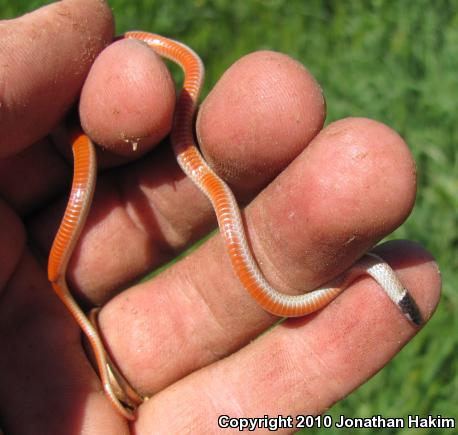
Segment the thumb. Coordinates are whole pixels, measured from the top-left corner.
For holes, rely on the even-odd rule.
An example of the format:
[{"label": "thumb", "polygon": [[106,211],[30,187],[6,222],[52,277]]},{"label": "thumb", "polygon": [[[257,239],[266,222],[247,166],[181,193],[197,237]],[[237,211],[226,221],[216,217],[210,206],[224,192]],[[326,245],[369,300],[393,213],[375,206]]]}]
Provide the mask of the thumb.
[{"label": "thumb", "polygon": [[113,19],[110,8],[104,0],[64,0],[44,7],[16,19],[0,21],[0,132],[0,158],[16,153],[47,134],[67,111],[79,92],[92,62],[101,50],[113,39]]}]

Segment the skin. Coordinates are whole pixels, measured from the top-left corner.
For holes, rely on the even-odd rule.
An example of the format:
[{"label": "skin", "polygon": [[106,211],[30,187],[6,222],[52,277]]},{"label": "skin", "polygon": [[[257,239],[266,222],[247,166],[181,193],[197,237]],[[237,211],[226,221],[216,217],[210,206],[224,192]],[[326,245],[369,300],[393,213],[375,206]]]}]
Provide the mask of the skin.
[{"label": "skin", "polygon": [[[132,280],[163,264],[215,227],[214,213],[206,199],[179,170],[167,143],[158,146],[158,141],[168,131],[174,104],[174,86],[161,61],[142,45],[131,41],[118,42],[102,53],[89,72],[95,57],[112,38],[113,20],[107,5],[99,0],[65,0],[1,25],[3,35],[13,34],[14,49],[1,50],[2,63],[12,65],[2,77],[2,140],[0,144],[0,269],[0,423],[5,433],[101,433],[120,434],[214,432],[218,415],[251,416],[322,413],[381,369],[417,333],[373,281],[363,277],[322,311],[306,318],[292,319],[252,341],[277,320],[256,305],[234,277],[218,235],[151,281],[131,286]],[[206,159],[224,176],[246,207],[244,214],[251,245],[267,279],[282,292],[301,292],[333,277],[406,219],[413,205],[415,193],[415,166],[406,144],[393,130],[373,120],[349,118],[322,127],[326,110],[320,88],[308,71],[286,55],[265,51],[247,55],[228,70],[202,104],[196,127]],[[72,171],[62,128],[53,129],[79,93],[84,82],[79,116],[88,134],[96,136],[104,149],[99,151],[100,167],[114,167],[99,178],[91,214],[69,268],[69,281],[77,296],[87,303],[106,303],[100,314],[101,329],[110,353],[130,382],[142,393],[154,396],[140,407],[137,421],[129,426],[108,404],[81,346],[79,331],[52,291],[45,275],[46,257],[61,216]],[[432,256],[418,245],[406,241],[386,243],[376,251],[389,262],[416,299],[424,317],[430,319],[440,296],[440,274]],[[13,60],[17,53],[27,53],[35,60],[47,55],[49,63],[30,62],[25,77],[22,64]],[[32,41],[30,37],[46,20],[46,30]],[[135,153],[125,146],[141,138]],[[53,141],[40,137],[53,131]],[[150,125],[157,125],[161,134],[150,131]],[[50,81],[43,93],[43,76]]]}]

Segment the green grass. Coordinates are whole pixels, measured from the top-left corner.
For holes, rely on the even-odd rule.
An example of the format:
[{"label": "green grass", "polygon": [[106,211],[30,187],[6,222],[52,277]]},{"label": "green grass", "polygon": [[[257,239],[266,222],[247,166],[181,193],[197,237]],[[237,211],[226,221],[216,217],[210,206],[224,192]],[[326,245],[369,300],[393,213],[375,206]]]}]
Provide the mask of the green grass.
[{"label": "green grass", "polygon": [[[365,1],[233,0],[160,1],[154,0],[111,0],[119,32],[131,29],[149,30],[182,40],[191,46],[202,56],[207,68],[207,92],[225,69],[240,56],[258,49],[273,49],[287,53],[304,63],[318,79],[325,91],[328,107],[328,122],[347,116],[366,116],[382,121],[398,131],[411,147],[418,165],[418,199],[414,212],[404,225],[394,233],[393,238],[407,238],[420,242],[436,256],[443,274],[443,297],[435,316],[419,335],[383,370],[366,384],[330,410],[331,414],[358,417],[380,414],[386,417],[405,417],[409,414],[438,415],[458,418],[458,294],[453,285],[458,279],[458,3],[453,1]],[[7,2],[0,0],[0,14],[5,18],[46,2],[35,1]],[[407,432],[384,429],[376,432],[384,434]],[[372,433],[376,430],[360,429],[359,434]],[[309,430],[308,433],[317,433],[321,430]]]}]

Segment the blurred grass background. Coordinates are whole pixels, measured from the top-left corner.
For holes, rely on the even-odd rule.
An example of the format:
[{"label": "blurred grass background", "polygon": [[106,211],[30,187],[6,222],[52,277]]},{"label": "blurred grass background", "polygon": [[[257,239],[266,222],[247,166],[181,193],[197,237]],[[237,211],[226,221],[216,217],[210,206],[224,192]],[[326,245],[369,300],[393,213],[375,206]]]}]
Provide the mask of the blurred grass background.
[{"label": "blurred grass background", "polygon": [[[458,418],[458,294],[453,285],[458,280],[458,1],[390,1],[374,0],[349,2],[313,0],[213,0],[184,1],[180,0],[109,0],[117,22],[117,32],[135,29],[153,31],[182,41],[194,48],[203,57],[207,73],[205,93],[213,86],[225,69],[241,56],[255,50],[271,49],[287,53],[307,66],[324,88],[328,107],[328,122],[347,116],[366,116],[384,122],[399,132],[411,147],[418,165],[418,198],[413,214],[391,238],[406,238],[420,242],[437,257],[443,276],[443,296],[435,316],[414,340],[382,371],[362,387],[328,411],[333,416],[362,417],[380,414],[385,417],[405,417],[410,414],[429,415]],[[0,17],[12,17],[49,2],[0,0]],[[421,430],[360,429],[359,433],[415,433]],[[329,432],[313,429],[306,433]]]}]

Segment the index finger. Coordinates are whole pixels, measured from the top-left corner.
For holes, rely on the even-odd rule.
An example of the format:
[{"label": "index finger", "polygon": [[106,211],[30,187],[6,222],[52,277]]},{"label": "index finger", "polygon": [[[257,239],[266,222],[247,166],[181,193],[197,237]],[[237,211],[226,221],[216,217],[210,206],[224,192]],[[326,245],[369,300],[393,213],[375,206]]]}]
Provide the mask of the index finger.
[{"label": "index finger", "polygon": [[[235,425],[237,420],[250,418],[255,423],[268,415],[273,424],[277,416],[317,415],[323,413],[374,375],[419,331],[407,324],[380,291],[376,291],[376,284],[367,279],[355,283],[340,297],[325,309],[311,317],[288,320],[232,354],[184,377],[156,394],[141,406],[135,428],[135,434],[162,433],[182,433],[191,428],[206,428],[200,432],[217,433],[220,423],[227,433],[240,432],[227,424],[230,418]],[[419,246],[408,242],[391,242],[378,250],[392,265],[415,297],[427,321],[436,308],[440,295],[441,280],[437,265],[431,255]],[[288,434],[300,428],[298,420],[278,428],[277,433]],[[269,427],[258,425],[255,433],[270,433]]]}]

